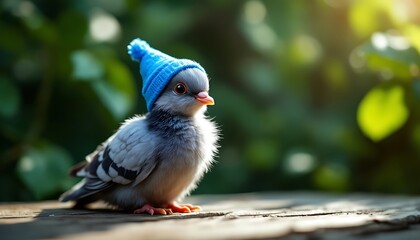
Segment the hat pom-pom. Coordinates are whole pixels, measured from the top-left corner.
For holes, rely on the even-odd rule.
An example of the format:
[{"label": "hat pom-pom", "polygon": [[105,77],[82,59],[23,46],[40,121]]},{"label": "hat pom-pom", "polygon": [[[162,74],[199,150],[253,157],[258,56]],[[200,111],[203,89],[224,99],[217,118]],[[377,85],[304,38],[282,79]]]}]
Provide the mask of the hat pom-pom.
[{"label": "hat pom-pom", "polygon": [[134,39],[128,46],[128,52],[133,60],[140,61],[142,58],[150,48],[149,44],[145,41],[138,38],[136,39]]}]

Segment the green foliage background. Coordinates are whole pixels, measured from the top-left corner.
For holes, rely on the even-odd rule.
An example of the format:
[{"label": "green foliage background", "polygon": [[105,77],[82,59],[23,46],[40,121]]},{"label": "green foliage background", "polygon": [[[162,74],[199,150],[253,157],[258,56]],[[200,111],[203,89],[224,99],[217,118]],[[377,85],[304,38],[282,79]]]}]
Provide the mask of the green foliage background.
[{"label": "green foliage background", "polygon": [[53,199],[77,181],[66,176],[67,168],[78,162],[117,129],[122,119],[147,111],[140,93],[141,81],[137,63],[131,61],[125,47],[134,38],[141,37],[157,48],[174,56],[195,59],[205,67],[211,79],[211,94],[216,100],[216,106],[210,108],[209,113],[220,124],[223,134],[218,161],[194,193],[221,193],[268,190],[293,190],[302,189],[346,192],[351,191],[366,191],[419,194],[418,176],[420,169],[420,0],[277,0],[225,1],[218,0],[198,1],[135,1],[75,0],[51,1],[7,0],[0,3],[0,201]]}]

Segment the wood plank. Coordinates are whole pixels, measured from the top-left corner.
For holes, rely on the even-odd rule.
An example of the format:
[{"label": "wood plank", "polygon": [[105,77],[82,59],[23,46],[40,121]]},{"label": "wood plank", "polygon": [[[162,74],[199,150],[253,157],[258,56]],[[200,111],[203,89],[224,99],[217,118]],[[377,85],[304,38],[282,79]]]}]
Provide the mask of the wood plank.
[{"label": "wood plank", "polygon": [[65,204],[52,201],[33,203],[0,203],[0,239],[44,239],[49,238],[72,239],[210,239],[269,239],[273,238],[298,239],[316,238],[325,239],[336,239],[340,238],[351,239],[362,237],[366,239],[420,239],[420,197],[359,194],[338,195],[304,192],[288,192],[286,193],[257,193],[222,195],[194,196],[186,200],[192,203],[202,205],[204,211],[187,214],[178,214],[163,216],[136,215],[111,209],[102,204],[96,204],[85,210],[71,209],[71,204]]}]

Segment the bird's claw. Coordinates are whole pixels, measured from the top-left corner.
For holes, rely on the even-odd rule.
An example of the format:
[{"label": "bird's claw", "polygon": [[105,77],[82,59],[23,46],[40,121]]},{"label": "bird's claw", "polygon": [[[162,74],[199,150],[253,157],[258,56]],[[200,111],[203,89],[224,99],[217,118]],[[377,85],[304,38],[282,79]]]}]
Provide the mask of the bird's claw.
[{"label": "bird's claw", "polygon": [[150,215],[158,214],[161,215],[170,215],[174,213],[190,213],[194,211],[200,211],[202,207],[191,205],[193,204],[179,204],[175,202],[168,204],[167,207],[163,208],[156,208],[148,204],[143,205],[141,208],[135,210],[134,213],[135,214],[147,213]]},{"label": "bird's claw", "polygon": [[174,212],[185,213],[190,213],[194,211],[198,211],[202,210],[200,206],[195,206],[191,204],[179,204],[175,202],[168,204],[168,207],[174,211]]},{"label": "bird's claw", "polygon": [[173,214],[173,213],[172,209],[168,208],[156,208],[148,204],[146,204],[141,207],[141,208],[134,210],[134,214],[148,213],[150,215],[158,214],[161,215],[169,215]]}]

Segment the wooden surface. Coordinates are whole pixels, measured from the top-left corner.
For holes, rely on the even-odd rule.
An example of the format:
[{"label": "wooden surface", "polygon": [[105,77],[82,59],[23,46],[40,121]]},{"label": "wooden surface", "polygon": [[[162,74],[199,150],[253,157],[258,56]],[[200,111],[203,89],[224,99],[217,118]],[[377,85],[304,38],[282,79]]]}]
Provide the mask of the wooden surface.
[{"label": "wooden surface", "polygon": [[0,239],[122,239],[279,239],[420,239],[420,197],[355,194],[345,195],[336,195],[301,192],[289,192],[287,193],[255,193],[243,194],[198,196],[187,199],[190,203],[199,204],[203,207],[203,211],[189,214],[178,214],[163,216],[136,215],[109,209],[99,204],[95,205],[89,210],[80,210],[70,209],[71,204],[64,204],[56,202],[22,203],[0,203]]}]

